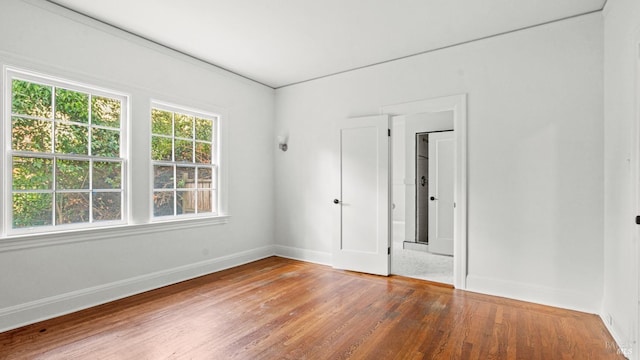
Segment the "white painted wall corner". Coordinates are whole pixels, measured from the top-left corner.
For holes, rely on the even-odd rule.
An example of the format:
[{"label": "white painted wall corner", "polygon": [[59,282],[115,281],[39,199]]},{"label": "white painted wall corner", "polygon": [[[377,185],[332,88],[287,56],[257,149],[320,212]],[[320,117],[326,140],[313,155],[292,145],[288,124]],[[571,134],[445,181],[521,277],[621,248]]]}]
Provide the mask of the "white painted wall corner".
[{"label": "white painted wall corner", "polygon": [[333,263],[332,258],[332,254],[329,252],[324,252],[292,247],[280,245],[275,245],[275,255],[278,256],[291,259],[309,262],[323,265],[332,266]]}]

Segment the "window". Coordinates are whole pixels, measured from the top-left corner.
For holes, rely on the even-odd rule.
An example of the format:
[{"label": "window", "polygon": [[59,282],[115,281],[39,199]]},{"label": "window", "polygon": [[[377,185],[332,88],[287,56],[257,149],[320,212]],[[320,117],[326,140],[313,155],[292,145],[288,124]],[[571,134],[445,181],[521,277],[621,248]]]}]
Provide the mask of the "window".
[{"label": "window", "polygon": [[124,222],[126,206],[124,125],[126,124],[127,96],[64,81],[7,69],[7,115],[4,127],[8,140],[7,163],[8,185],[6,194],[10,194],[6,200],[9,223],[13,232],[36,229],[46,231],[71,227],[94,226]]},{"label": "window", "polygon": [[218,194],[217,190],[218,168],[218,128],[219,116],[158,103],[153,103],[151,111],[151,155],[153,170],[153,214],[154,218],[173,216],[218,215]]}]

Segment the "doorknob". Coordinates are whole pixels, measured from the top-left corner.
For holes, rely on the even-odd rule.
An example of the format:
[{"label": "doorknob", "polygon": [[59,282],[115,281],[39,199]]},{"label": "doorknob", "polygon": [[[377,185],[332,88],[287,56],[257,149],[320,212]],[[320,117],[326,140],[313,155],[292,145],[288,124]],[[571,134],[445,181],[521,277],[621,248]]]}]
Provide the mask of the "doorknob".
[{"label": "doorknob", "polygon": [[341,202],[337,199],[334,199],[333,202],[334,204],[338,204]]},{"label": "doorknob", "polygon": [[430,199],[432,201],[436,200],[438,199],[433,196],[431,196]]},{"label": "doorknob", "polygon": [[421,186],[423,186],[424,187],[426,183],[426,177],[424,176],[422,176],[420,182]]}]

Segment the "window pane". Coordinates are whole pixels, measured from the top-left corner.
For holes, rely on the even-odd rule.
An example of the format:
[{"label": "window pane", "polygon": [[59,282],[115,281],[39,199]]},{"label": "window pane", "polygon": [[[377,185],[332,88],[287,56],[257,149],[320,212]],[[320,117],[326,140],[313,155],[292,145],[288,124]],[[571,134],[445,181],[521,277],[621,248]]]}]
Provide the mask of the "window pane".
[{"label": "window pane", "polygon": [[196,117],[195,121],[196,131],[196,140],[201,140],[211,142],[213,137],[213,120],[198,118]]},{"label": "window pane", "polygon": [[90,161],[57,159],[56,164],[56,190],[81,189],[89,189],[89,171]]},{"label": "window pane", "polygon": [[152,133],[155,134],[173,136],[172,121],[172,114],[173,113],[156,109],[152,109],[151,115],[152,119]]},{"label": "window pane", "polygon": [[53,180],[53,160],[49,159],[25,157],[13,157],[12,180],[12,188],[15,190],[38,190],[51,189]]},{"label": "window pane", "polygon": [[115,131],[97,128],[92,128],[92,143],[91,147],[93,156],[111,157],[115,158],[119,157],[120,151],[120,135],[119,131]]},{"label": "window pane", "polygon": [[209,181],[210,182],[212,178],[212,168],[200,167],[198,169],[198,176],[199,182],[205,181]]},{"label": "window pane", "polygon": [[47,118],[52,118],[52,87],[14,79],[12,82],[12,113],[16,114],[33,116]]},{"label": "window pane", "polygon": [[208,213],[213,212],[212,203],[212,191],[208,190],[206,191],[198,191],[198,204],[197,209],[198,207],[198,213]]},{"label": "window pane", "polygon": [[176,175],[177,181],[176,188],[195,188],[195,167],[179,167],[179,165],[176,169]]},{"label": "window pane", "polygon": [[195,213],[196,191],[177,191],[177,196],[176,211],[177,215],[191,213]]},{"label": "window pane", "polygon": [[168,138],[153,136],[152,139],[152,160],[172,161],[172,139]]},{"label": "window pane", "polygon": [[29,119],[14,117],[12,123],[12,150],[21,151],[46,152],[51,152],[52,148],[52,122],[48,121],[33,120]]},{"label": "window pane", "polygon": [[97,96],[92,96],[91,106],[92,112],[92,124],[116,128],[120,128],[121,102],[120,100]]},{"label": "window pane", "polygon": [[88,155],[88,128],[84,126],[66,124],[58,122],[57,121],[55,131],[55,139],[56,143],[55,150],[57,153],[68,154],[77,154]]},{"label": "window pane", "polygon": [[84,123],[88,123],[89,98],[88,94],[65,89],[60,88],[56,88],[55,107],[56,108],[55,117],[58,120],[70,121]]},{"label": "window pane", "polygon": [[65,224],[89,222],[89,193],[57,193],[56,198],[57,198],[56,205],[56,224]]},{"label": "window pane", "polygon": [[212,169],[208,168],[198,168],[198,181],[197,188],[200,189],[215,189],[215,184],[213,183],[212,174]]},{"label": "window pane", "polygon": [[175,140],[175,162],[193,162],[193,142],[184,140]]},{"label": "window pane", "polygon": [[174,195],[173,191],[169,191],[161,192],[155,191],[153,196],[154,208],[154,216],[161,216],[174,215]]},{"label": "window pane", "polygon": [[52,225],[52,213],[53,207],[52,198],[53,200],[52,194],[48,193],[13,193],[13,228],[21,228],[41,226]]},{"label": "window pane", "polygon": [[174,189],[174,183],[173,178],[174,174],[173,170],[173,166],[154,166],[154,189]]},{"label": "window pane", "polygon": [[121,198],[121,193],[117,192],[95,192],[93,195],[93,221],[99,221],[120,220],[122,215],[121,214],[122,203]]},{"label": "window pane", "polygon": [[192,139],[193,137],[193,123],[194,117],[186,115],[177,113],[175,113],[175,137],[185,138]]},{"label": "window pane", "polygon": [[195,154],[197,163],[210,164],[211,164],[212,157],[211,152],[211,145],[210,143],[206,143],[196,142]]},{"label": "window pane", "polygon": [[93,189],[120,189],[121,187],[122,164],[118,162],[107,162],[95,161],[93,165],[93,174],[92,178],[93,184]]}]

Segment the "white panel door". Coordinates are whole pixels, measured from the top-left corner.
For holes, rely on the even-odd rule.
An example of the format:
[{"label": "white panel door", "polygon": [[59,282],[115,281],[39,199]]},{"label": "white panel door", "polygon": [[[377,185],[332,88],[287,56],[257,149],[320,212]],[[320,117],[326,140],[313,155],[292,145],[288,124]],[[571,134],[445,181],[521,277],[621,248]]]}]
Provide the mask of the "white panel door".
[{"label": "white panel door", "polygon": [[454,209],[454,134],[453,131],[429,133],[429,186],[428,231],[429,251],[435,253],[449,255],[453,255]]},{"label": "white panel door", "polygon": [[347,119],[341,125],[339,133],[340,149],[340,198],[333,200],[339,212],[338,228],[334,241],[333,264],[336,268],[382,275],[389,274],[389,122],[388,115],[375,116]]}]

